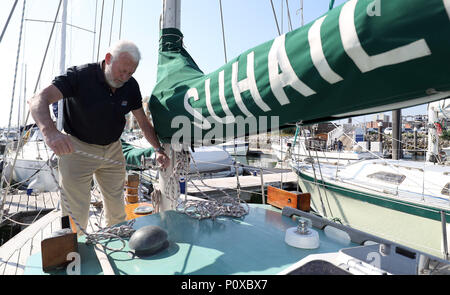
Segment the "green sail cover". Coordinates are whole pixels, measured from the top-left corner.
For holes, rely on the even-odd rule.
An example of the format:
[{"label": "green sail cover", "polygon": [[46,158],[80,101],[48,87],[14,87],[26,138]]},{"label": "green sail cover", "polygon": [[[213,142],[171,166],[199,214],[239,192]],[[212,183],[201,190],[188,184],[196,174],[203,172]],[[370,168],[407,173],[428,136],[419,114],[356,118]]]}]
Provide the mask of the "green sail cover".
[{"label": "green sail cover", "polygon": [[137,148],[128,143],[121,139],[122,149],[127,164],[126,169],[129,170],[137,170],[136,168],[141,166],[141,157],[143,156],[147,158],[148,157],[152,157],[150,156],[154,153],[154,149],[153,147],[147,148]]},{"label": "green sail cover", "polygon": [[336,8],[311,23],[244,52],[214,72],[207,74],[203,73],[182,45],[183,35],[179,30],[172,28],[162,30],[159,57],[157,84],[153,90],[149,106],[158,135],[163,142],[206,143],[212,139],[228,139],[246,134],[262,133],[290,123],[301,121],[306,124],[402,108],[441,99],[448,96],[450,89],[450,0],[351,0]]}]

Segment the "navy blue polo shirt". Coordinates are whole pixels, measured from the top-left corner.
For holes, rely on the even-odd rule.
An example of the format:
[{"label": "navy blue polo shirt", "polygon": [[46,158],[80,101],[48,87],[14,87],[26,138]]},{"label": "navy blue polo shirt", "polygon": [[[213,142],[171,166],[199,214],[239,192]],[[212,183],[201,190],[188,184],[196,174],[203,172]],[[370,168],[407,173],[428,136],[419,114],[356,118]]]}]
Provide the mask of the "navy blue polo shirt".
[{"label": "navy blue polo shirt", "polygon": [[70,67],[65,74],[57,77],[53,80],[52,84],[60,90],[64,97],[63,120],[63,129],[68,133],[87,143],[101,145],[107,145],[119,140],[126,123],[125,115],[130,111],[138,109],[142,107],[142,98],[138,83],[134,78],[130,78],[121,88],[117,88],[114,94],[106,82],[102,67],[102,62]]}]

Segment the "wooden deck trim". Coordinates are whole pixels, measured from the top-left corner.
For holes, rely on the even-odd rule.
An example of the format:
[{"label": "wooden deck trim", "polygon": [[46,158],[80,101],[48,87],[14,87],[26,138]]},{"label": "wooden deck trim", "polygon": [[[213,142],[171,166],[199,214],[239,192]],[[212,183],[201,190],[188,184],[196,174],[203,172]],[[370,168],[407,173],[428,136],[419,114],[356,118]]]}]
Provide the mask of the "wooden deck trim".
[{"label": "wooden deck trim", "polygon": [[[52,211],[26,228],[18,235],[14,237],[4,244],[0,249],[0,265],[1,263],[0,274],[8,275],[17,274],[23,274],[25,267],[26,259],[31,255],[40,251],[40,241],[50,236],[52,231],[52,222],[56,220],[59,221],[61,216],[61,211]],[[39,243],[33,243],[34,237],[38,237]],[[39,237],[39,233],[43,234]],[[30,245],[26,244],[30,242]]]}]

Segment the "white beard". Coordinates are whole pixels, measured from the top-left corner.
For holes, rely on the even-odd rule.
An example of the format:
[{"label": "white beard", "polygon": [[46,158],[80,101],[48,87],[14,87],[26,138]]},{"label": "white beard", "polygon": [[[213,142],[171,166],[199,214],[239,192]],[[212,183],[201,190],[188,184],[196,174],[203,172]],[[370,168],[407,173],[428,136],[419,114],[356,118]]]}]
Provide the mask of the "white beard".
[{"label": "white beard", "polygon": [[115,82],[112,76],[111,69],[111,67],[107,65],[105,65],[105,77],[107,82],[110,86],[114,88],[118,88],[122,87],[125,83]]}]

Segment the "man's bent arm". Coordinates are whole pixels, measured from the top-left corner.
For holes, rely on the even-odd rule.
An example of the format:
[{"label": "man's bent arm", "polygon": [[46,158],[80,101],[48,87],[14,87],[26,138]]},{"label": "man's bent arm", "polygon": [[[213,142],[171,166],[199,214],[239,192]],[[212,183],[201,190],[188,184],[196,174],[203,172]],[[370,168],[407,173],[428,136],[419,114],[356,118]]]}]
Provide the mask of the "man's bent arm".
[{"label": "man's bent arm", "polygon": [[[153,147],[157,149],[161,147],[161,145],[157,137],[153,126],[143,110],[143,108],[140,108],[132,111],[132,112],[136,119],[144,135],[147,140]],[[170,165],[170,160],[166,154],[162,151],[156,152],[156,161],[160,164],[162,168],[166,168]]]},{"label": "man's bent arm", "polygon": [[52,85],[50,85],[39,93],[33,97],[28,101],[31,115],[45,137],[49,135],[49,134],[54,133],[57,129],[53,121],[50,116],[49,105],[54,103],[58,101],[64,97],[58,88]]},{"label": "man's bent arm", "polygon": [[161,147],[161,145],[157,137],[153,126],[143,110],[143,108],[139,108],[141,109],[133,110],[132,112],[137,121],[139,126],[143,133],[147,141],[156,149]]},{"label": "man's bent arm", "polygon": [[53,85],[50,85],[28,101],[31,115],[41,131],[44,137],[46,144],[58,155],[69,154],[73,152],[72,142],[68,136],[58,131],[50,115],[49,106],[63,98],[63,95],[59,89]]}]

